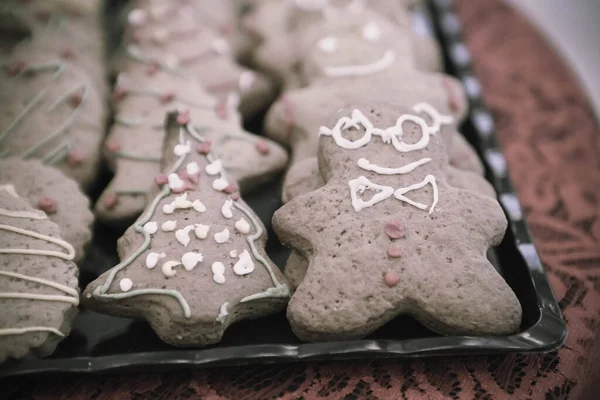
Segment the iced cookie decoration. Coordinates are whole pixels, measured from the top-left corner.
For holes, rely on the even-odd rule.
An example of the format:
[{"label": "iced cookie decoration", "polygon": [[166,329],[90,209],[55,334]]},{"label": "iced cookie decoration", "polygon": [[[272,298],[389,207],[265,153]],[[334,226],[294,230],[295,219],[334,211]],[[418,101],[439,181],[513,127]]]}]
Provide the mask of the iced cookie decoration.
[{"label": "iced cookie decoration", "polygon": [[65,175],[60,171],[50,166],[43,165],[39,160],[24,160],[16,158],[0,159],[0,185],[11,185],[21,197],[27,200],[31,206],[46,213],[49,220],[57,224],[60,229],[61,237],[75,249],[75,256],[72,260],[77,263],[83,259],[86,248],[92,237],[91,230],[94,218],[90,208],[89,199],[83,194],[75,181]]},{"label": "iced cookie decoration", "polygon": [[177,0],[168,2],[140,1],[136,3],[136,7],[129,11],[127,28],[123,46],[124,59],[133,58],[144,61],[151,67],[182,76],[197,79],[206,90],[220,101],[227,101],[233,97],[239,103],[238,107],[244,118],[249,118],[261,111],[273,100],[274,91],[269,81],[261,74],[242,67],[236,63],[230,44],[219,32],[211,30],[204,22],[206,5],[200,6],[198,2]]},{"label": "iced cookie decoration", "polygon": [[0,184],[0,257],[2,261],[0,271],[0,303],[2,310],[0,317],[0,363],[9,358],[19,359],[30,355],[47,356],[54,351],[58,343],[68,335],[79,304],[78,277],[77,267],[72,261],[75,254],[73,247],[61,238],[58,226],[49,220],[45,213],[32,207],[25,199],[21,198],[13,186],[9,184]]},{"label": "iced cookie decoration", "polygon": [[0,16],[8,14],[19,20],[28,32],[26,36],[19,41],[13,41],[12,45],[17,47],[21,51],[39,54],[53,55],[76,65],[86,72],[95,90],[104,98],[108,91],[105,62],[105,38],[102,17],[104,2],[99,0],[78,1],[74,0],[4,0],[0,6]]},{"label": "iced cookie decoration", "polygon": [[[315,2],[293,1],[284,2],[274,0],[261,2],[248,16],[244,17],[244,24],[258,46],[254,52],[253,60],[259,69],[265,71],[289,89],[307,84],[297,64],[302,62],[303,53],[300,47],[307,32],[314,26],[326,24],[335,19],[344,19],[349,13],[356,17],[362,17],[364,24],[360,33],[362,41],[371,42],[387,40],[380,24],[373,21],[373,14],[387,26],[399,25],[404,26],[409,23],[406,17],[409,12],[406,5],[401,2],[379,1],[319,1]],[[415,53],[416,63],[419,69],[430,71],[440,71],[440,49],[432,38],[410,30],[406,33],[411,37],[411,47]],[[325,36],[319,42],[319,47],[324,53],[334,54],[342,43],[334,36]],[[389,63],[394,55],[389,53],[381,60],[382,64]]]},{"label": "iced cookie decoration", "polygon": [[24,51],[16,51],[0,62],[0,155],[0,159],[15,155],[27,159],[39,159],[46,164],[55,166],[74,179],[84,188],[88,188],[97,175],[100,158],[100,147],[104,132],[104,120],[105,110],[101,100],[85,73],[70,62],[54,56],[47,56]]},{"label": "iced cookie decoration", "polygon": [[[179,116],[180,122],[194,121],[195,126],[208,140],[202,147],[218,155],[223,167],[228,170],[243,192],[249,191],[282,171],[287,161],[287,155],[284,149],[272,141],[250,134],[241,128],[241,121],[235,105],[217,102],[199,86],[195,80],[177,76],[161,70],[148,72],[147,66],[142,63],[130,63],[127,72],[120,74],[114,93],[115,114],[114,123],[104,144],[104,153],[111,168],[116,174],[95,205],[98,218],[112,222],[129,221],[137,218],[147,204],[149,192],[160,183],[160,163],[164,138],[164,115],[170,110],[182,110]],[[178,152],[190,151],[184,146],[178,146]],[[187,172],[193,175],[195,171],[191,170]]]},{"label": "iced cookie decoration", "polygon": [[451,187],[448,183],[448,157],[440,136],[431,134],[425,121],[411,109],[383,103],[369,103],[340,111],[333,120],[320,129],[319,163],[326,186],[296,198],[276,212],[273,220],[275,230],[282,242],[300,251],[310,261],[306,274],[289,303],[287,314],[294,331],[301,339],[310,341],[352,339],[366,336],[398,315],[410,314],[434,331],[445,334],[497,335],[517,331],[521,321],[521,307],[514,293],[485,257],[486,251],[500,242],[508,225],[503,212],[496,199],[475,192]]},{"label": "iced cookie decoration", "polygon": [[163,158],[165,178],[150,197],[150,203],[136,223],[128,229],[119,242],[119,252],[122,257],[122,262],[103,274],[86,288],[84,300],[89,308],[105,313],[146,319],[163,341],[176,346],[202,346],[218,342],[226,328],[231,324],[242,319],[257,317],[275,312],[285,307],[290,295],[287,283],[278,269],[267,257],[264,248],[266,241],[265,228],[255,214],[240,198],[237,185],[226,172],[200,131],[190,121],[179,123],[181,115],[171,114],[167,126],[167,136]]}]

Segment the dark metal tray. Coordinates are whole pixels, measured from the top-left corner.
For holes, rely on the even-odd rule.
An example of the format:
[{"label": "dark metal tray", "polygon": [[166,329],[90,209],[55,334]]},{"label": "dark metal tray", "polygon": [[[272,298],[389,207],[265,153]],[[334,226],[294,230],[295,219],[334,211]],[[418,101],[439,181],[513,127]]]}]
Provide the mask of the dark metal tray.
[{"label": "dark metal tray", "polygon": [[[139,370],[260,363],[291,362],[306,360],[322,360],[476,354],[518,352],[522,353],[551,351],[562,345],[566,337],[566,327],[532,240],[507,174],[506,162],[493,136],[493,121],[481,100],[479,84],[471,68],[469,54],[460,37],[460,23],[451,11],[451,0],[436,0],[428,4],[428,12],[445,51],[447,70],[466,84],[471,105],[470,117],[461,130],[476,147],[486,164],[488,178],[494,185],[509,219],[510,227],[502,243],[495,251],[494,263],[518,297],[524,310],[520,332],[514,335],[492,337],[440,336],[428,330],[410,317],[399,317],[363,340],[319,343],[305,343],[298,340],[291,331],[283,312],[272,317],[238,323],[228,329],[221,343],[204,349],[177,349],[162,343],[145,322],[111,317],[82,309],[68,338],[61,343],[55,353],[47,359],[32,359],[7,362],[0,367],[0,377],[44,373],[92,373],[121,370]],[[95,239],[87,259],[81,266],[81,282],[82,288],[99,274],[117,263],[116,240],[123,231],[112,227],[96,225]],[[280,205],[277,184],[273,183],[245,198],[268,228],[273,213]],[[284,266],[289,251],[281,246],[273,232],[269,229],[268,253],[279,266]],[[254,127],[261,127],[258,120]]]}]

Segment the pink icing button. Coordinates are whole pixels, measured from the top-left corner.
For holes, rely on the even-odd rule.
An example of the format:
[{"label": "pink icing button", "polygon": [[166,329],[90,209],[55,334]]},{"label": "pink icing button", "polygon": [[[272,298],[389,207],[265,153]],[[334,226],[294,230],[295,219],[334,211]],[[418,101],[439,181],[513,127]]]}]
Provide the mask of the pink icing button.
[{"label": "pink icing button", "polygon": [[168,103],[174,100],[175,98],[175,94],[173,91],[169,91],[171,92],[168,92],[161,94],[159,98],[162,104]]},{"label": "pink icing button", "polygon": [[230,184],[224,188],[223,191],[224,192],[228,194],[232,194],[238,191],[238,186],[234,184]]},{"label": "pink icing button", "polygon": [[127,93],[127,91],[126,89],[117,87],[113,92],[112,95],[113,100],[118,101],[124,98]]},{"label": "pink icing button", "polygon": [[400,222],[401,221],[395,220],[391,220],[386,223],[386,224],[384,229],[386,234],[392,239],[397,239],[405,237],[405,232],[403,227]]},{"label": "pink icing button", "polygon": [[158,174],[160,175],[155,176],[155,183],[158,185],[163,185],[168,183],[168,179],[167,175],[162,174]]},{"label": "pink icing button", "polygon": [[74,93],[72,93],[69,97],[68,101],[69,105],[73,108],[77,108],[81,103],[83,99],[82,94],[78,92]]},{"label": "pink icing button", "polygon": [[42,197],[38,202],[37,208],[43,211],[48,214],[52,214],[56,212],[57,210],[57,206],[55,201],[49,197]]},{"label": "pink icing button", "polygon": [[177,123],[179,123],[181,125],[185,125],[189,124],[191,119],[189,110],[185,110],[187,111],[180,112],[177,117]]},{"label": "pink icing button", "polygon": [[121,146],[117,143],[113,142],[110,142],[105,145],[106,149],[111,152],[116,152],[120,150]]},{"label": "pink icing button", "polygon": [[147,77],[148,76],[153,76],[159,71],[160,67],[161,66],[157,63],[159,62],[152,62],[148,67],[146,70]]},{"label": "pink icing button", "polygon": [[115,193],[109,193],[104,197],[103,202],[104,206],[108,209],[112,209],[113,208],[118,204],[119,200],[118,195]]},{"label": "pink icing button", "polygon": [[210,153],[211,149],[211,143],[210,141],[206,141],[201,143],[197,146],[197,149],[198,153],[205,155]]},{"label": "pink icing button", "polygon": [[265,155],[269,154],[270,150],[270,146],[269,145],[266,141],[261,139],[262,140],[257,141],[256,146],[255,144],[256,149],[260,154]]},{"label": "pink icing button", "polygon": [[231,196],[230,196],[232,200],[236,201],[240,199],[240,196],[238,192],[231,194]]},{"label": "pink icing button", "polygon": [[77,166],[82,164],[85,159],[85,155],[81,151],[71,150],[70,150],[67,155],[67,163],[71,166]]},{"label": "pink icing button", "polygon": [[195,174],[191,175],[187,174],[189,175],[187,177],[189,181],[195,185],[197,185],[199,181],[199,174]]},{"label": "pink icing button", "polygon": [[65,47],[60,54],[60,56],[64,59],[69,60],[73,60],[77,58],[75,51],[71,48],[69,47]]},{"label": "pink icing button", "polygon": [[392,246],[388,248],[387,253],[389,257],[394,258],[398,258],[402,256],[402,253],[400,247],[396,246]]},{"label": "pink icing button", "polygon": [[389,287],[391,288],[396,286],[400,281],[400,276],[395,272],[391,271],[386,273],[385,278],[385,284]]}]

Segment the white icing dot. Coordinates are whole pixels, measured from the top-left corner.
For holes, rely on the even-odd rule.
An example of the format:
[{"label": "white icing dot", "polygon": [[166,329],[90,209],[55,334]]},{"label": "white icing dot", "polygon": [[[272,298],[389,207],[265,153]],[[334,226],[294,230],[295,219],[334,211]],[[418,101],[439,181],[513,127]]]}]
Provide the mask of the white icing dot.
[{"label": "white icing dot", "polygon": [[239,81],[239,87],[242,92],[245,92],[251,89],[256,79],[256,74],[252,71],[244,71],[240,74]]},{"label": "white icing dot", "polygon": [[220,55],[225,55],[230,53],[230,47],[227,41],[221,38],[217,39],[215,39],[212,43],[212,47],[215,52]]},{"label": "white icing dot", "polygon": [[219,158],[210,164],[206,165],[205,170],[205,172],[209,175],[215,175],[219,174],[222,170],[222,162]]},{"label": "white icing dot", "polygon": [[164,204],[162,210],[164,214],[171,214],[175,211],[175,207],[171,204]]},{"label": "white icing dot", "polygon": [[250,255],[246,249],[239,256],[239,258],[233,268],[234,272],[235,273],[240,276],[246,275],[254,271],[255,265]]},{"label": "white icing dot", "polygon": [[336,51],[338,44],[338,42],[336,38],[331,36],[328,36],[318,41],[318,45],[319,49],[323,52],[328,53],[332,53]]},{"label": "white icing dot", "polygon": [[126,292],[127,292],[132,289],[133,285],[133,283],[131,279],[127,278],[124,278],[120,280],[119,285],[121,291]]},{"label": "white icing dot", "polygon": [[177,241],[185,247],[189,244],[190,240],[189,232],[194,229],[194,225],[189,225],[185,227],[176,231],[175,233],[175,237]]},{"label": "white icing dot", "polygon": [[363,27],[363,31],[362,34],[364,39],[370,41],[376,41],[380,40],[381,36],[382,35],[381,30],[377,24],[373,22],[369,22],[368,24]]},{"label": "white icing dot", "polygon": [[192,204],[193,209],[198,212],[205,212],[206,210],[206,208],[204,204],[198,199],[196,199]]},{"label": "white icing dot", "polygon": [[185,186],[185,182],[175,173],[170,173],[168,176],[168,183],[171,190],[176,190],[181,189]]},{"label": "white icing dot", "polygon": [[221,191],[223,190],[229,185],[227,181],[222,178],[219,178],[214,181],[212,186],[214,190]]},{"label": "white icing dot", "polygon": [[164,257],[167,255],[164,253],[158,253],[152,252],[147,255],[145,263],[146,263],[146,267],[149,269],[153,269],[157,264],[159,259]]},{"label": "white icing dot", "polygon": [[187,252],[189,253],[185,253],[182,257],[182,263],[184,267],[187,271],[191,271],[195,268],[197,264],[203,261],[203,257],[201,253],[195,252]]},{"label": "white icing dot", "polygon": [[239,257],[238,256],[238,251],[234,249],[229,252],[230,257],[235,258]]},{"label": "white icing dot", "polygon": [[195,162],[191,162],[187,164],[186,168],[186,172],[190,175],[195,175],[199,173],[200,171],[198,164]]},{"label": "white icing dot", "polygon": [[162,231],[166,232],[170,232],[175,230],[177,225],[177,221],[175,220],[168,220],[163,223],[161,227]]},{"label": "white icing dot", "polygon": [[178,156],[182,156],[189,153],[191,150],[190,145],[190,141],[187,141],[186,144],[179,144],[174,147],[174,154]]},{"label": "white icing dot", "polygon": [[197,238],[201,239],[205,239],[207,238],[210,227],[207,225],[200,224],[196,224],[195,227],[195,231],[194,231]]},{"label": "white icing dot", "polygon": [[224,277],[225,268],[224,264],[221,262],[214,262],[211,266],[211,270],[213,274],[213,279],[217,284],[221,284],[225,283],[225,275]]},{"label": "white icing dot", "polygon": [[145,232],[152,235],[153,234],[157,232],[158,228],[157,222],[153,221],[151,221],[144,224],[143,228]]},{"label": "white icing dot", "polygon": [[184,209],[191,208],[193,204],[191,201],[187,200],[187,192],[177,197],[176,197],[174,201],[170,204],[176,209]]},{"label": "white icing dot", "polygon": [[229,219],[233,217],[232,207],[233,205],[233,200],[229,199],[227,199],[224,203],[221,209],[222,214],[225,218]]},{"label": "white icing dot", "polygon": [[132,9],[128,14],[128,23],[133,26],[140,26],[146,23],[148,19],[147,13],[143,10],[139,9]]},{"label": "white icing dot", "polygon": [[172,69],[176,69],[179,67],[180,61],[179,57],[173,54],[167,54],[164,59],[164,64],[168,67]]},{"label": "white icing dot", "polygon": [[243,234],[248,234],[250,231],[251,227],[249,223],[242,217],[242,218],[235,222],[234,227],[235,225],[236,230]]},{"label": "white icing dot", "polygon": [[215,241],[220,244],[224,243],[228,241],[230,237],[230,234],[228,229],[224,229],[223,231],[215,233],[213,236]]},{"label": "white icing dot", "polygon": [[176,275],[176,270],[173,268],[182,264],[181,263],[176,261],[167,261],[162,265],[161,270],[163,274],[167,277],[172,277]]}]

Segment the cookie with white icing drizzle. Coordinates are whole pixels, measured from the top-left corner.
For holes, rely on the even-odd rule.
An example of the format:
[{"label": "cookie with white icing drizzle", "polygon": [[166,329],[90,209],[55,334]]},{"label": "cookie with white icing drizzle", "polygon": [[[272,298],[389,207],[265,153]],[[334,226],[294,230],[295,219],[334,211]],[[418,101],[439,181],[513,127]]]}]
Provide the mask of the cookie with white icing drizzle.
[{"label": "cookie with white icing drizzle", "polygon": [[104,132],[104,105],[85,72],[68,62],[52,55],[35,54],[20,47],[18,51],[12,52],[10,57],[0,61],[0,143],[0,159],[15,155],[27,159],[39,159],[62,170],[67,175],[72,177],[84,188],[88,188],[97,175],[100,159],[100,147]]},{"label": "cookie with white icing drizzle", "polygon": [[35,208],[43,211],[48,215],[48,219],[59,226],[62,238],[75,248],[75,256],[73,260],[76,264],[84,258],[86,248],[92,238],[91,228],[95,218],[90,210],[90,202],[86,195],[82,193],[76,182],[51,166],[44,165],[38,160],[24,160],[16,158],[10,158],[5,160],[0,160],[0,185],[12,185],[20,196],[24,198]]},{"label": "cookie with white icing drizzle", "polygon": [[123,60],[134,58],[145,62],[149,65],[177,75],[197,79],[206,90],[223,102],[232,95],[239,99],[239,110],[245,118],[250,118],[266,108],[272,101],[275,95],[274,89],[268,79],[260,73],[249,70],[237,64],[229,42],[217,32],[202,22],[206,13],[201,11],[207,6],[198,6],[193,2],[177,0],[162,4],[158,7],[147,1],[141,1],[128,14],[128,23],[123,45]]},{"label": "cookie with white icing drizzle", "polygon": [[147,203],[147,195],[160,177],[160,161],[164,136],[164,115],[169,111],[178,109],[183,111],[181,117],[198,122],[196,126],[211,143],[212,148],[244,192],[254,189],[258,185],[278,174],[286,166],[287,154],[283,148],[270,140],[257,137],[242,129],[240,117],[234,105],[223,105],[217,102],[199,86],[195,80],[173,75],[161,70],[150,70],[143,64],[132,62],[127,65],[127,73],[120,74],[114,94],[115,114],[114,123],[105,142],[104,151],[109,165],[116,173],[96,204],[96,215],[102,220],[115,222],[130,221],[139,215]]},{"label": "cookie with white icing drizzle", "polygon": [[78,278],[78,269],[72,261],[74,254],[74,248],[61,238],[58,226],[47,218],[46,213],[35,209],[24,199],[20,197],[12,185],[0,185],[0,305],[2,309],[0,316],[0,363],[9,358],[19,359],[30,355],[47,356],[53,352],[58,344],[69,334],[79,301]]},{"label": "cookie with white icing drizzle", "polygon": [[165,182],[152,193],[148,207],[136,223],[126,231],[118,244],[122,262],[100,276],[87,287],[83,298],[88,307],[103,313],[146,319],[163,341],[176,346],[202,346],[218,342],[228,326],[237,321],[273,313],[285,307],[290,295],[288,286],[280,271],[268,258],[264,249],[266,238],[265,228],[254,213],[240,198],[237,188],[221,165],[216,155],[205,146],[205,139],[192,120],[180,125],[177,120],[181,115],[171,114],[167,126],[167,133],[163,157]]},{"label": "cookie with white icing drizzle", "polygon": [[366,336],[398,315],[410,314],[433,330],[443,334],[508,334],[517,330],[521,321],[521,307],[514,293],[485,257],[487,249],[500,243],[507,226],[506,217],[497,201],[474,191],[451,187],[448,182],[448,158],[440,136],[429,133],[425,121],[410,108],[382,103],[369,103],[342,110],[320,130],[319,164],[326,184],[320,189],[295,198],[276,212],[273,220],[274,228],[282,243],[299,250],[310,262],[305,278],[296,290],[289,304],[287,314],[293,330],[302,339],[310,341],[352,339]]}]

